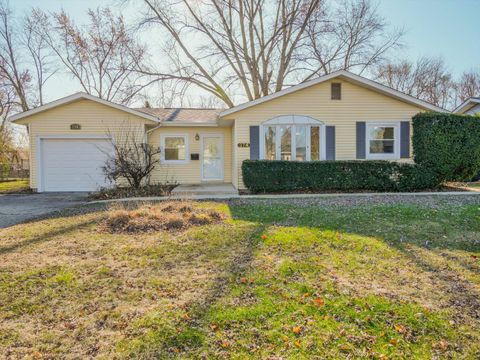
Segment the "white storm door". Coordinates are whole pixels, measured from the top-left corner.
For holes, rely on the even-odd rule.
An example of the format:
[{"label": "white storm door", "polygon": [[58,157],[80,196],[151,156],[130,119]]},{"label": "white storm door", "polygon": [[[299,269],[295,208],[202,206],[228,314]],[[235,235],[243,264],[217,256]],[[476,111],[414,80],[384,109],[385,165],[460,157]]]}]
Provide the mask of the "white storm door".
[{"label": "white storm door", "polygon": [[223,136],[219,135],[202,135],[202,181],[223,180],[224,157],[223,154]]}]

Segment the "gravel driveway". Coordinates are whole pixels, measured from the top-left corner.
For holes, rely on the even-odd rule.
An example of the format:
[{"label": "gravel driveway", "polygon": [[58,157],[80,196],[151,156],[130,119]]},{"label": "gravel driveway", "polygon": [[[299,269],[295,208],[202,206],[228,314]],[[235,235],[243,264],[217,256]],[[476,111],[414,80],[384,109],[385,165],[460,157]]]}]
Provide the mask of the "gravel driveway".
[{"label": "gravel driveway", "polygon": [[41,193],[43,194],[4,195],[0,195],[0,228],[3,228],[50,213],[51,212],[74,206],[80,205],[86,202],[87,193]]}]

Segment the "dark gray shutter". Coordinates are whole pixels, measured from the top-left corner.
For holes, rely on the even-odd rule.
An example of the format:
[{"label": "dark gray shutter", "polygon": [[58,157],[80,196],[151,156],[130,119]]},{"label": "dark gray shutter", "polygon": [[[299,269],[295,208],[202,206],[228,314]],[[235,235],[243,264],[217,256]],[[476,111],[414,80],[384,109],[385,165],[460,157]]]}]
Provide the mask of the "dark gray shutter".
[{"label": "dark gray shutter", "polygon": [[250,160],[257,160],[260,158],[259,155],[259,148],[260,150],[259,141],[259,126],[250,126]]},{"label": "dark gray shutter", "polygon": [[326,160],[335,160],[335,126],[326,126]]},{"label": "dark gray shutter", "polygon": [[400,157],[403,158],[410,158],[410,122],[408,121],[402,121],[400,125]]},{"label": "dark gray shutter", "polygon": [[356,125],[356,158],[359,159],[365,159],[366,157],[366,123],[364,122],[357,122]]}]

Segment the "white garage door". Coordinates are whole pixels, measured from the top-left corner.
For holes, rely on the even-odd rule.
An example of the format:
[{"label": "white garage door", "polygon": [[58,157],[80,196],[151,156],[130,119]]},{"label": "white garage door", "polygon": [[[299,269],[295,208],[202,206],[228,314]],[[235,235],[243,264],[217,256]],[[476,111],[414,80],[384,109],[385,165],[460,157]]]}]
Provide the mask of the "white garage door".
[{"label": "white garage door", "polygon": [[42,183],[41,190],[49,192],[66,191],[92,191],[109,185],[106,181],[101,168],[112,151],[111,143],[106,139],[41,139],[41,173]]}]

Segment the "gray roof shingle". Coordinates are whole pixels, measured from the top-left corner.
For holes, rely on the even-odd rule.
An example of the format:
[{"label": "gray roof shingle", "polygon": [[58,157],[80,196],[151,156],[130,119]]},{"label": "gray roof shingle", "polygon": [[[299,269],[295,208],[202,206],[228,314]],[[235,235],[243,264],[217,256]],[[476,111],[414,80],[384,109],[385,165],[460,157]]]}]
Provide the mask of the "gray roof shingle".
[{"label": "gray roof shingle", "polygon": [[136,108],[135,110],[143,112],[147,114],[152,115],[158,117],[160,121],[164,122],[195,123],[216,123],[219,113],[224,109],[212,109],[190,108]]}]

